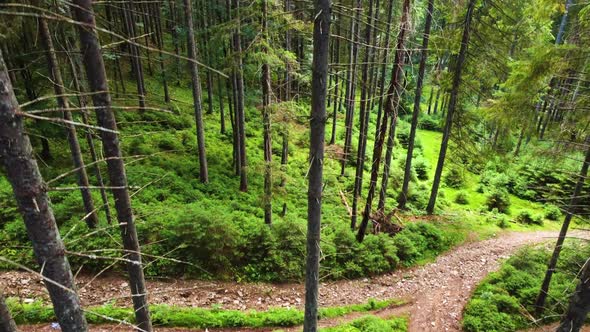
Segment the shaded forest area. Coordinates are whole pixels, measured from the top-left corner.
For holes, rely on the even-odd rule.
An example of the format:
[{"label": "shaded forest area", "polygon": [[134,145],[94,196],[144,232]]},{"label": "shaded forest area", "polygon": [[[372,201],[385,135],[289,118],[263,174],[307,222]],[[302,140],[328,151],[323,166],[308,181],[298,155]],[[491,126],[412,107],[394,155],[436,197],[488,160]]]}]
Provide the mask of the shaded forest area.
[{"label": "shaded forest area", "polygon": [[[153,331],[146,278],[191,278],[245,282],[305,282],[303,331],[317,331],[319,282],[370,277],[429,262],[457,245],[507,231],[560,230],[556,243],[536,258],[527,295],[517,294],[508,309],[527,307],[527,322],[550,322],[563,315],[558,331],[579,330],[589,310],[588,257],[567,253],[565,264],[559,258],[570,227],[584,228],[588,220],[590,187],[587,176],[590,159],[589,110],[590,102],[590,5],[584,1],[434,0],[321,0],[309,1],[169,0],[103,1],[77,0],[0,2],[0,229],[0,269],[39,271],[47,288],[56,318],[63,331],[87,331],[88,323],[74,284],[76,274],[127,276],[135,330]],[[555,310],[552,294],[554,272],[564,281],[561,269],[577,280],[559,300],[571,302]],[[487,331],[491,325],[480,325],[473,302],[488,300],[486,286],[478,287],[463,328],[470,331]],[[368,321],[386,331],[408,329],[403,321]],[[0,316],[10,332],[9,308],[0,307]],[[342,327],[365,331],[363,320]],[[514,327],[527,327],[518,317]],[[493,321],[507,320],[499,314]]]}]

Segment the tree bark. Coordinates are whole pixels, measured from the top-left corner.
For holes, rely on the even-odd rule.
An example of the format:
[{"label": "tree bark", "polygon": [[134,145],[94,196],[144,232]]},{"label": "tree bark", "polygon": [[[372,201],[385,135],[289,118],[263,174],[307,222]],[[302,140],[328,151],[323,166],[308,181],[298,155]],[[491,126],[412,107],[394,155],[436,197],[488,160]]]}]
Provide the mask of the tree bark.
[{"label": "tree bark", "polygon": [[0,288],[0,332],[17,332],[17,327],[8,307],[5,300],[2,290]]},{"label": "tree bark", "polygon": [[440,151],[432,187],[431,194],[427,208],[427,214],[433,214],[435,206],[439,188],[449,140],[451,133],[453,117],[458,100],[459,89],[461,84],[461,76],[467,53],[470,36],[472,18],[476,0],[470,0],[468,6],[463,33],[461,45],[454,74],[452,87],[445,126],[444,128]]},{"label": "tree bark", "polygon": [[381,65],[379,85],[379,95],[377,113],[376,128],[380,128],[383,106],[383,97],[385,93],[385,85],[387,66],[387,60],[389,56],[389,49],[391,29],[393,14],[393,1],[388,1],[387,16],[387,22],[385,34],[385,39],[383,45],[382,63]]},{"label": "tree bark", "polygon": [[192,10],[192,0],[183,0],[184,2],[185,20],[187,25],[188,37],[188,57],[192,60],[189,64],[191,72],[194,113],[196,125],[196,133],[198,146],[199,168],[200,166],[199,178],[202,183],[209,183],[208,172],[208,168],[204,132],[204,125],[202,115],[201,85],[200,83],[198,66],[196,62],[197,49],[196,48],[195,39]]},{"label": "tree bark", "polygon": [[243,66],[242,61],[242,56],[240,17],[240,0],[233,0],[233,6],[236,11],[236,16],[237,26],[232,36],[233,44],[233,51],[235,58],[235,65],[236,87],[235,89],[237,98],[235,108],[236,112],[236,125],[238,134],[240,169],[240,191],[244,192],[248,192],[246,147],[245,142],[245,121],[244,98]]},{"label": "tree bark", "polygon": [[0,53],[0,161],[5,170],[7,179],[11,183],[16,201],[23,218],[36,260],[41,268],[41,273],[46,280],[54,281],[61,286],[45,281],[54,310],[62,331],[70,332],[87,331],[88,327],[75,288],[74,280],[69,263],[65,255],[65,248],[60,236],[46,190],[46,185],[43,181],[37,164],[33,156],[33,151],[28,137],[25,132],[22,118],[18,115],[20,111],[1,52]]},{"label": "tree bark", "polygon": [[[415,95],[414,106],[412,117],[410,133],[406,158],[404,176],[401,194],[399,198],[398,207],[401,209],[405,209],[409,187],[409,184],[411,175],[412,161],[416,135],[421,103],[422,91],[426,67],[426,63],[428,56],[428,50],[430,33],[432,21],[432,14],[434,10],[434,0],[429,0],[426,12],[425,27],[423,37],[422,49]],[[432,91],[431,89],[430,102],[432,101]]]},{"label": "tree bark", "polygon": [[306,246],[307,250],[305,290],[304,332],[317,332],[318,312],[319,275],[321,214],[323,181],[323,167],[325,135],[327,82],[331,11],[331,0],[315,0],[314,5],[314,19],[313,42],[312,79],[312,91],[310,129],[310,165],[309,170],[307,239]]},{"label": "tree bark", "polygon": [[[272,148],[271,135],[270,112],[270,100],[271,86],[270,69],[269,64],[265,62],[262,66],[262,75],[261,80],[263,100],[263,137],[265,166],[264,183],[264,214],[265,224],[272,225]],[[268,8],[267,0],[263,0],[263,37],[266,43],[269,43],[268,28],[268,21],[267,17],[268,13]],[[268,53],[268,49],[265,47],[263,52]]]},{"label": "tree bark", "polygon": [[155,3],[151,5],[154,18],[153,20],[156,30],[156,38],[158,50],[160,67],[160,73],[164,90],[164,98],[166,103],[170,103],[170,95],[168,86],[165,66],[163,53],[162,51],[164,47],[162,26],[161,19],[161,13],[160,8],[158,4]]},{"label": "tree bark", "polygon": [[[147,298],[147,291],[143,272],[141,255],[129,193],[127,187],[127,177],[117,134],[105,131],[100,132],[103,143],[103,150],[107,161],[110,183],[116,189],[112,189],[124,247],[130,286],[134,308],[136,323],[140,329],[151,332],[152,328]],[[76,19],[80,23],[79,30],[81,53],[83,57],[83,61],[92,94],[98,125],[111,130],[117,130],[116,120],[111,108],[111,100],[108,88],[106,73],[100,47],[96,33],[96,24],[91,0],[75,0],[73,8]]]},{"label": "tree bark", "polygon": [[[339,90],[339,71],[336,70],[335,77],[334,91],[333,104],[333,112],[331,137],[329,143],[331,145],[335,144],[336,133],[337,123],[337,115],[340,110],[341,101],[338,94]],[[336,64],[337,68],[339,68],[340,58],[340,38],[336,38],[334,47],[335,49],[334,63]],[[342,23],[341,18],[341,14],[337,20],[337,29],[336,33],[339,37],[341,33],[341,27]]]},{"label": "tree bark", "polygon": [[78,178],[78,185],[80,188],[82,198],[86,214],[85,220],[89,228],[94,228],[98,225],[99,221],[89,187],[90,187],[85,164],[82,155],[77,135],[77,131],[72,122],[72,115],[69,110],[69,101],[65,93],[63,81],[57,60],[47,21],[41,18],[38,20],[41,39],[44,46],[48,65],[58,105],[63,110],[63,118],[71,123],[65,123],[66,132],[74,166],[77,170]]},{"label": "tree bark", "polygon": [[354,111],[356,95],[356,70],[358,59],[358,37],[360,30],[360,13],[362,10],[362,2],[357,0],[355,17],[351,19],[351,45],[349,61],[350,61],[347,73],[347,82],[346,97],[345,102],[346,108],[345,129],[346,127],[344,147],[344,157],[342,161],[341,172],[342,177],[345,173],[345,167],[348,160],[351,148],[352,138],[352,132],[354,121]]},{"label": "tree bark", "polygon": [[373,0],[369,0],[368,7],[368,20],[365,29],[365,36],[364,40],[366,47],[362,64],[361,85],[361,96],[359,112],[360,128],[358,142],[355,178],[353,193],[352,207],[351,228],[353,231],[356,227],[359,196],[362,194],[362,190],[367,139],[368,125],[370,112],[367,108],[368,91],[370,87],[368,86],[369,76],[369,62],[374,49],[371,45],[372,27],[374,23],[373,10]]},{"label": "tree bark", "polygon": [[[112,219],[109,202],[104,183],[97,155],[92,132],[86,129],[85,134],[94,168],[97,184],[100,188],[100,192],[107,221],[109,225],[112,223]],[[79,70],[78,69],[79,63],[69,55],[69,51],[71,48],[68,42],[66,41],[68,49],[68,57],[75,90],[78,92],[77,98],[81,111],[80,111],[83,123],[87,125],[89,124],[88,116],[86,107],[88,103],[78,77]]]},{"label": "tree bark", "polygon": [[550,284],[553,274],[556,268],[560,253],[576,208],[581,202],[580,195],[584,186],[588,174],[588,170],[590,163],[590,135],[585,138],[586,152],[585,159],[581,168],[577,183],[570,201],[570,203],[563,223],[553,252],[539,293],[535,303],[535,313],[537,317],[541,316],[545,308],[544,307]]},{"label": "tree bark", "polygon": [[381,120],[377,139],[374,147],[370,186],[362,221],[357,234],[357,241],[362,242],[365,236],[366,230],[372,209],[373,198],[376,188],[383,146],[387,130],[389,123],[389,134],[388,138],[386,156],[379,201],[378,205],[378,209],[382,210],[385,203],[390,164],[392,155],[397,119],[403,87],[402,81],[403,69],[405,58],[405,43],[410,27],[410,0],[404,0],[402,7],[402,17],[400,23],[400,30],[398,35],[390,85],[387,92],[387,98],[384,107],[385,112]]},{"label": "tree bark", "polygon": [[590,262],[587,260],[584,265],[579,278],[580,280],[573,295],[571,297],[567,310],[563,316],[556,332],[579,332],[583,326],[587,316],[590,311]]},{"label": "tree bark", "polygon": [[[137,88],[139,107],[142,113],[145,109],[145,89],[142,64],[139,49],[134,43],[128,43],[128,47],[130,52],[131,62],[133,73],[135,77]],[[127,38],[136,42],[135,24],[133,2],[122,2],[125,29],[127,33]]]}]

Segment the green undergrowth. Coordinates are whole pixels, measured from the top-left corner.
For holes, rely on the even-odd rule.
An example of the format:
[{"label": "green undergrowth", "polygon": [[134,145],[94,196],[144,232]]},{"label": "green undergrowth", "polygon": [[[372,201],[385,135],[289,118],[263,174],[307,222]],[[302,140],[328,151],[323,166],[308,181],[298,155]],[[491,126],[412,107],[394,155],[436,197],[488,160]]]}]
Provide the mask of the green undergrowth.
[{"label": "green undergrowth", "polygon": [[372,316],[366,316],[346,324],[334,327],[320,329],[321,332],[404,332],[408,331],[408,320],[404,317],[392,317],[387,319],[383,319]]},{"label": "green undergrowth", "polygon": [[[309,125],[309,104],[292,102],[274,105],[272,118],[273,226],[264,225],[263,200],[264,166],[261,112],[256,106],[260,99],[256,92],[247,96],[246,129],[248,192],[239,192],[239,178],[232,167],[232,135],[229,120],[226,133],[220,133],[219,108],[215,102],[213,114],[204,114],[210,184],[200,184],[191,91],[187,80],[171,87],[172,102],[166,106],[171,112],[116,112],[131,193],[138,234],[147,277],[178,277],[273,282],[299,281],[303,280],[307,210],[307,188]],[[473,235],[483,237],[498,233],[501,229],[524,230],[554,227],[552,221],[541,225],[524,225],[513,221],[521,210],[531,210],[533,215],[543,212],[543,205],[512,196],[511,216],[484,208],[489,188],[480,192],[480,176],[465,170],[456,171],[454,159],[450,157],[435,211],[442,216],[434,220],[422,218],[427,203],[441,139],[440,116],[422,116],[417,136],[408,201],[408,211],[401,215],[404,230],[395,236],[373,233],[372,224],[363,243],[359,244],[350,228],[349,210],[354,186],[357,142],[353,139],[351,157],[342,177],[339,153],[344,137],[344,114],[339,114],[335,145],[327,146],[324,170],[321,277],[325,279],[359,278],[390,272],[400,267],[423,263]],[[114,261],[121,256],[120,234],[117,225],[107,225],[103,209],[99,211],[100,223],[98,230],[89,230],[81,220],[85,213],[79,191],[49,191],[53,210],[73,268],[95,273],[106,268],[121,272],[125,266]],[[25,266],[36,267],[30,243],[8,181],[0,176],[0,256]],[[400,118],[391,167],[385,212],[394,211],[401,186],[410,126],[405,118]],[[53,158],[40,164],[44,180],[53,179],[72,167],[61,128],[50,127],[53,132],[48,132]],[[161,105],[159,81],[148,77],[148,105]],[[76,187],[76,177],[74,173],[50,184],[56,187]],[[280,165],[283,135],[287,131],[289,144],[288,165]],[[364,188],[358,206],[363,208],[370,177],[370,162],[365,162]],[[376,117],[373,111],[370,116],[368,147],[372,147]],[[467,200],[461,204],[455,203],[455,196],[461,190]],[[94,202],[98,208],[102,201],[98,191],[93,191]],[[137,101],[116,99],[117,103],[133,106]],[[89,169],[90,183],[96,184],[95,170]],[[13,269],[13,265],[1,262],[0,269]],[[33,137],[33,145],[38,153],[40,143]],[[86,144],[82,144],[84,155],[89,160]],[[106,166],[101,164],[102,175],[106,178]],[[358,137],[358,129],[355,125],[352,137]],[[333,126],[327,125],[328,137]],[[130,92],[134,85],[128,81]],[[551,218],[560,212],[552,211]]]},{"label": "green undergrowth", "polygon": [[[301,325],[303,321],[303,311],[295,309],[281,308],[273,308],[266,311],[246,311],[181,307],[165,305],[154,305],[150,307],[153,326],[168,327],[208,328],[253,327],[285,327]],[[52,307],[43,305],[40,301],[29,303],[20,303],[16,298],[8,298],[7,303],[17,324],[30,324],[47,323],[56,321]],[[134,314],[132,309],[119,307],[110,304],[86,309],[86,318],[90,324],[104,324],[123,321],[129,323],[134,323]],[[336,307],[320,308],[319,313],[319,319],[326,319],[344,316],[351,313],[360,312],[368,312],[388,307],[403,304],[401,300],[392,300],[378,301],[371,299],[366,303]]]},{"label": "green undergrowth", "polygon": [[[550,243],[542,246],[528,247],[522,249],[504,263],[499,271],[492,273],[479,284],[464,311],[463,324],[464,331],[474,332],[514,331],[532,326],[531,315],[534,311],[534,302],[539,292],[553,247]],[[575,289],[577,282],[576,276],[582,266],[590,255],[590,245],[572,240],[568,240],[562,250],[559,262],[556,271],[553,275],[546,304],[546,309],[543,316],[538,323],[548,323],[559,320],[565,308],[563,304],[568,302],[568,297]]]}]

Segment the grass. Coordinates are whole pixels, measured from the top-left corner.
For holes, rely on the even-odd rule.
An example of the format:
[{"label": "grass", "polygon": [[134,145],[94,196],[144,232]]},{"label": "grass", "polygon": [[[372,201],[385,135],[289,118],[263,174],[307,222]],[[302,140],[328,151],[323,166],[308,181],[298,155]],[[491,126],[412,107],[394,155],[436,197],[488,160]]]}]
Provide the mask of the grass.
[{"label": "grass", "polygon": [[[301,325],[303,321],[303,311],[295,309],[281,308],[272,308],[266,311],[258,311],[252,310],[248,311],[213,309],[194,308],[163,305],[154,305],[150,307],[153,326],[167,327],[210,328],[251,327],[255,328],[264,327],[287,327]],[[48,323],[56,320],[51,306],[45,306],[39,301],[31,303],[20,303],[14,298],[8,298],[7,303],[17,324],[29,324]],[[94,324],[103,324],[115,322],[121,322],[133,323],[134,319],[133,309],[117,307],[110,304],[86,309],[86,316],[89,323]],[[335,307],[320,308],[319,313],[319,319],[326,319],[344,316],[351,313],[368,312],[388,307],[403,304],[400,300],[392,300],[378,301],[371,299],[366,303]]]},{"label": "grass", "polygon": [[552,245],[544,245],[523,248],[502,264],[500,270],[489,275],[477,286],[465,309],[463,319],[463,330],[469,332],[508,331],[513,331],[531,327],[538,324],[554,322],[560,318],[566,308],[563,304],[568,303],[568,297],[575,288],[578,281],[577,274],[588,257],[590,248],[585,242],[568,239],[563,248],[558,265],[552,278],[543,318],[533,323],[530,313],[534,312],[534,302],[539,292],[553,247]]}]

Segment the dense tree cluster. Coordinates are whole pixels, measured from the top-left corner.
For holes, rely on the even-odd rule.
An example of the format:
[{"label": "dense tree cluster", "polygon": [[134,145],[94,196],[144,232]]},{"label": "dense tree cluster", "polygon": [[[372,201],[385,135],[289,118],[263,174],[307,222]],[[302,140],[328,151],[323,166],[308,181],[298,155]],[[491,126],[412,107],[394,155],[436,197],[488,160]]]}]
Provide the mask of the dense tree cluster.
[{"label": "dense tree cluster", "polygon": [[[542,315],[546,293],[572,218],[589,212],[587,171],[590,160],[590,61],[590,5],[582,1],[531,0],[519,1],[477,0],[404,0],[399,2],[374,0],[256,1],[225,0],[51,1],[2,2],[0,10],[0,153],[3,175],[9,182],[63,331],[84,331],[88,328],[75,288],[66,245],[60,236],[61,212],[52,210],[49,190],[80,192],[83,220],[91,232],[109,234],[104,228],[120,227],[118,258],[125,262],[138,331],[152,331],[141,245],[159,242],[157,231],[138,231],[137,220],[152,217],[139,214],[132,197],[167,177],[167,173],[138,187],[142,174],[127,176],[129,164],[166,154],[191,157],[168,169],[187,192],[155,192],[152,201],[164,202],[175,194],[182,205],[206,197],[220,197],[231,191],[228,204],[239,194],[249,194],[246,205],[264,226],[243,237],[253,246],[266,246],[271,234],[294,234],[275,226],[276,216],[288,219],[289,198],[304,195],[290,180],[297,177],[307,182],[307,211],[305,331],[317,331],[318,289],[320,274],[323,198],[347,206],[329,215],[355,234],[358,247],[369,236],[381,246],[387,271],[404,256],[402,226],[390,220],[396,213],[433,215],[449,204],[440,189],[464,187],[464,173],[479,174],[487,195],[486,208],[501,213],[509,209],[509,195],[551,203],[565,211],[563,226],[537,300],[538,315]],[[560,330],[577,329],[590,309],[583,295],[588,292],[588,281],[582,278],[577,295],[573,296]],[[443,132],[431,181],[417,132],[421,130]],[[274,269],[265,253],[288,246],[275,237],[272,250],[261,247],[256,268],[247,261],[242,269],[255,273]],[[177,230],[204,230],[212,240],[233,237],[235,228],[182,224]],[[573,159],[568,170],[579,169],[578,175],[535,166],[530,160]],[[211,252],[222,255],[224,248],[190,247],[195,256]],[[306,158],[302,166],[289,158],[302,149]],[[399,244],[398,257],[390,258],[389,240]],[[67,141],[69,162],[62,161],[61,143]],[[185,243],[178,243],[161,257],[190,246]],[[55,185],[75,176],[75,187]],[[330,238],[349,239],[335,228]],[[456,197],[457,204],[468,204],[468,196]],[[151,131],[169,135],[150,140]],[[15,212],[0,210],[0,218]],[[72,219],[74,208],[63,213]],[[162,171],[170,160],[162,158]],[[190,89],[190,99],[180,96]],[[152,142],[164,151],[153,151]],[[199,188],[199,197],[189,190]]]}]

